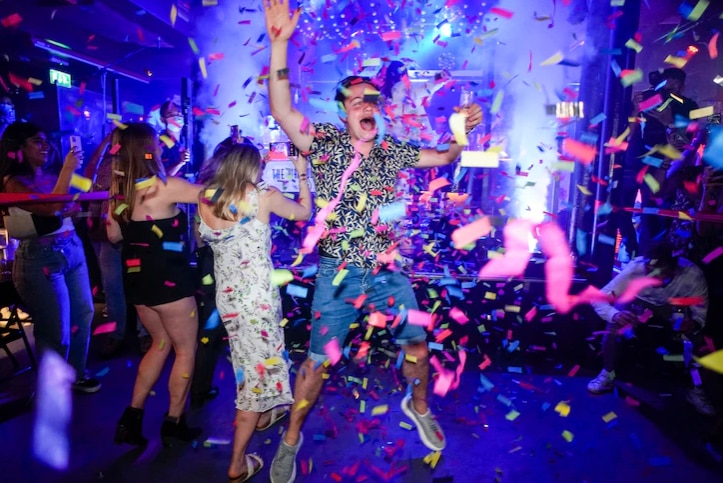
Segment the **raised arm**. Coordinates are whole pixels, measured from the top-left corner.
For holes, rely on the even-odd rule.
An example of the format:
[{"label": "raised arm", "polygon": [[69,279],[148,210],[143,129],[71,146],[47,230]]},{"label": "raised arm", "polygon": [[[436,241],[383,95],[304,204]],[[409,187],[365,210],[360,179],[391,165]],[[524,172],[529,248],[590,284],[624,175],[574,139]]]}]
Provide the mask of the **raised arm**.
[{"label": "raised arm", "polygon": [[288,46],[289,40],[297,25],[301,10],[297,9],[290,18],[288,0],[263,0],[267,30],[271,43],[271,51],[269,85],[269,101],[271,114],[287,134],[294,145],[302,151],[308,151],[313,140],[313,132],[302,132],[304,117],[292,104],[289,76],[288,61]]},{"label": "raised arm", "polygon": [[[418,168],[429,168],[448,165],[454,162],[461,154],[463,147],[452,141],[449,146],[449,150],[441,151],[434,149],[422,149],[419,161],[416,166]],[[465,129],[468,134],[482,121],[482,112],[480,106],[476,104],[472,104],[467,108],[463,109],[455,108],[456,111],[461,112],[466,115],[465,124]]]},{"label": "raised arm", "polygon": [[183,178],[179,177],[168,177],[164,189],[164,198],[170,203],[189,203],[196,204],[199,202],[200,194],[204,187],[203,185],[194,184],[189,182]]}]

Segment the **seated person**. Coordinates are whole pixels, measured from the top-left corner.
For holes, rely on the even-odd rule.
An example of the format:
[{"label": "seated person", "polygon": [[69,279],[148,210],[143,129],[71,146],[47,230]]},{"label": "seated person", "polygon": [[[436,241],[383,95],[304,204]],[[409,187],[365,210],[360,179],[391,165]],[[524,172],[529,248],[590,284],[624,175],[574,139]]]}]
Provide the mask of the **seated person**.
[{"label": "seated person", "polygon": [[[607,332],[603,339],[603,368],[599,375],[588,384],[587,388],[593,395],[611,391],[614,387],[616,356],[619,336],[629,330],[634,330],[642,323],[641,317],[646,309],[652,311],[654,317],[671,322],[673,330],[682,335],[684,341],[689,340],[695,345],[695,341],[702,341],[701,330],[705,325],[708,306],[708,290],[704,275],[700,268],[685,258],[675,256],[671,246],[665,243],[660,243],[649,248],[645,256],[636,258],[627,265],[625,269],[608,283],[601,291],[614,297],[622,295],[630,282],[637,278],[650,277],[656,278],[662,283],[658,286],[646,288],[638,293],[637,298],[632,302],[623,306],[604,302],[592,303],[594,310],[606,323]],[[701,386],[697,384],[688,393],[688,399],[700,412],[711,415],[714,411]],[[698,303],[688,306],[682,317],[675,313],[677,308],[670,303],[671,298],[699,298]]]}]

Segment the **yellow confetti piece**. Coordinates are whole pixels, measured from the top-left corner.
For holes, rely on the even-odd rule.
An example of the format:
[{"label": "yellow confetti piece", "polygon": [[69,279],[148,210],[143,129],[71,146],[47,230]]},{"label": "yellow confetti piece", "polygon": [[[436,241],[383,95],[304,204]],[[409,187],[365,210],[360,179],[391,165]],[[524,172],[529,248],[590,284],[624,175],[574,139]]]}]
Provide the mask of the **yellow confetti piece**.
[{"label": "yellow confetti piece", "polygon": [[559,51],[547,59],[540,63],[540,66],[547,66],[559,64],[564,58],[563,54]]},{"label": "yellow confetti piece", "polygon": [[569,443],[573,441],[574,437],[573,433],[567,430],[564,430],[562,433],[562,437]]},{"label": "yellow confetti piece", "polygon": [[189,38],[188,41],[189,45],[191,48],[194,54],[195,55],[199,55],[200,52],[196,43],[194,39],[193,38]]},{"label": "yellow confetti piece", "polygon": [[326,373],[323,373],[322,375],[322,379],[326,380],[330,378],[330,374]]},{"label": "yellow confetti piece", "polygon": [[202,0],[202,5],[205,7],[213,6],[217,6],[218,4],[218,0]]},{"label": "yellow confetti piece", "polygon": [[515,410],[512,410],[506,414],[505,417],[506,419],[510,421],[514,421],[518,416],[519,418],[520,414],[519,412]]},{"label": "yellow confetti piece", "polygon": [[284,286],[290,282],[294,280],[294,275],[290,270],[284,269],[277,269],[272,271],[271,276],[271,283],[275,286]]},{"label": "yellow confetti piece", "polygon": [[678,219],[686,220],[688,221],[692,221],[692,218],[686,213],[682,211],[679,211],[678,214]]},{"label": "yellow confetti piece", "polygon": [[200,341],[201,343],[205,345],[208,344],[209,340],[209,338],[207,337],[202,337]]},{"label": "yellow confetti piece", "polygon": [[496,300],[497,298],[497,294],[494,292],[488,292],[490,291],[486,292],[484,298],[487,300]]},{"label": "yellow confetti piece", "polygon": [[501,106],[504,96],[504,91],[500,90],[496,93],[496,94],[492,104],[490,108],[490,113],[493,114],[497,114],[500,110]]},{"label": "yellow confetti piece", "polygon": [[112,123],[118,128],[122,130],[128,129],[126,128],[128,127],[127,125],[122,123],[115,119],[112,119]]},{"label": "yellow confetti piece", "polygon": [[562,401],[556,405],[556,406],[554,410],[562,417],[566,417],[570,414],[571,408],[566,402]]},{"label": "yellow confetti piece", "polygon": [[339,286],[339,285],[347,274],[348,274],[349,270],[345,269],[342,269],[337,273],[332,282],[333,287],[334,286]]},{"label": "yellow confetti piece", "polygon": [[399,425],[402,428],[408,430],[412,430],[413,428],[411,424],[404,422],[400,422]]},{"label": "yellow confetti piece", "polygon": [[256,394],[261,394],[263,392],[261,388],[255,387],[253,389],[252,387],[252,392]]},{"label": "yellow confetti piece", "polygon": [[281,363],[281,359],[279,357],[275,356],[265,360],[264,364],[268,367],[277,365]]},{"label": "yellow confetti piece", "polygon": [[366,410],[366,401],[364,400],[360,400],[360,407],[359,412],[363,414]]},{"label": "yellow confetti piece", "polygon": [[707,368],[720,374],[723,374],[723,350],[719,350],[696,360],[698,363]]},{"label": "yellow confetti piece", "polygon": [[512,305],[505,305],[504,310],[506,312],[516,313],[520,313],[521,308],[520,306]]},{"label": "yellow confetti piece", "polygon": [[367,198],[367,194],[363,191],[360,195],[359,200],[355,208],[357,212],[362,212],[365,206],[366,206]]},{"label": "yellow confetti piece", "polygon": [[298,402],[295,408],[296,410],[300,410],[305,408],[305,407],[309,406],[309,401],[305,399],[302,399],[302,400]]},{"label": "yellow confetti piece", "polygon": [[293,267],[297,266],[303,261],[304,255],[305,254],[299,253],[294,261],[291,265]]},{"label": "yellow confetti piece", "polygon": [[610,423],[608,422],[612,421],[617,418],[617,416],[614,412],[610,412],[602,416],[602,418],[605,423]]},{"label": "yellow confetti piece", "polygon": [[159,342],[159,346],[158,347],[161,352],[164,348],[166,344],[166,343],[165,339],[163,339]]},{"label": "yellow confetti piece", "polygon": [[204,57],[200,57],[198,61],[202,76],[205,80],[207,77],[207,73],[206,62]]},{"label": "yellow confetti piece", "polygon": [[451,130],[454,136],[455,142],[460,146],[466,146],[469,144],[466,132],[466,128],[465,124],[466,118],[463,114],[459,113],[453,113],[449,118],[448,122]]},{"label": "yellow confetti piece", "polygon": [[405,355],[405,361],[412,363],[417,363],[417,357],[412,355],[406,354]]},{"label": "yellow confetti piece", "polygon": [[642,69],[635,69],[634,71],[620,78],[621,83],[624,87],[628,87],[643,80],[644,75]]},{"label": "yellow confetti piece", "polygon": [[367,388],[368,382],[368,378],[365,377],[364,379],[363,377],[362,388],[366,390]]},{"label": "yellow confetti piece", "polygon": [[499,160],[499,152],[494,152],[489,150],[487,151],[462,151],[461,155],[460,164],[461,167],[488,168],[498,168],[500,163]]},{"label": "yellow confetti piece", "polygon": [[676,148],[669,144],[658,148],[657,152],[663,155],[668,158],[675,160],[682,159],[682,154]]},{"label": "yellow confetti piece", "polygon": [[214,284],[214,280],[212,275],[210,274],[206,274],[202,279],[202,285],[209,286]]},{"label": "yellow confetti piece", "polygon": [[577,187],[584,195],[588,196],[592,195],[592,194],[589,189],[588,190],[585,186],[578,184]]},{"label": "yellow confetti piece", "polygon": [[364,338],[364,340],[369,340],[371,337],[373,333],[374,327],[370,325],[367,328]]},{"label": "yellow confetti piece", "polygon": [[648,186],[652,193],[657,193],[660,189],[660,184],[651,173],[646,173],[644,176],[644,181],[647,185]]},{"label": "yellow confetti piece", "polygon": [[389,409],[388,405],[378,405],[380,406],[375,406],[372,410],[372,415],[375,416],[382,415],[387,413]]},{"label": "yellow confetti piece", "polygon": [[170,15],[170,19],[172,27],[174,27],[177,19],[178,11],[177,7],[176,6],[174,2],[171,7]]},{"label": "yellow confetti piece", "polygon": [[163,142],[166,146],[166,147],[170,149],[174,147],[176,143],[175,142],[175,141],[168,136],[166,135],[159,135],[159,140]]},{"label": "yellow confetti piece", "polygon": [[701,108],[695,109],[690,111],[689,115],[689,119],[693,120],[697,119],[706,118],[714,115],[714,106],[709,106]]},{"label": "yellow confetti piece", "polygon": [[89,192],[92,186],[92,180],[76,174],[74,173],[71,177],[70,185],[80,191],[85,192]]},{"label": "yellow confetti piece", "polygon": [[671,55],[668,55],[664,60],[665,63],[671,64],[678,68],[683,68],[687,63],[687,59],[684,58]]},{"label": "yellow confetti piece", "polygon": [[615,139],[616,146],[622,144],[629,135],[630,133],[630,129],[631,128],[627,127],[626,128],[622,134],[616,138]]},{"label": "yellow confetti piece", "polygon": [[283,318],[280,323],[279,326],[283,328],[284,327],[288,324],[289,320],[287,318]]},{"label": "yellow confetti piece", "polygon": [[687,19],[691,21],[696,21],[700,19],[702,15],[709,5],[709,0],[700,0],[691,11],[688,16]]},{"label": "yellow confetti piece", "polygon": [[631,38],[625,43],[625,47],[636,51],[636,53],[640,53],[643,49],[642,44],[641,46],[638,42]]},{"label": "yellow confetti piece", "polygon": [[190,379],[190,375],[188,373],[184,373],[183,375],[182,373],[182,378],[185,379]]},{"label": "yellow confetti piece", "polygon": [[151,231],[159,238],[161,238],[163,237],[163,233],[161,229],[156,225],[155,224],[151,227]]},{"label": "yellow confetti piece", "polygon": [[135,190],[139,190],[151,187],[155,185],[158,179],[155,175],[151,177],[135,183]]}]

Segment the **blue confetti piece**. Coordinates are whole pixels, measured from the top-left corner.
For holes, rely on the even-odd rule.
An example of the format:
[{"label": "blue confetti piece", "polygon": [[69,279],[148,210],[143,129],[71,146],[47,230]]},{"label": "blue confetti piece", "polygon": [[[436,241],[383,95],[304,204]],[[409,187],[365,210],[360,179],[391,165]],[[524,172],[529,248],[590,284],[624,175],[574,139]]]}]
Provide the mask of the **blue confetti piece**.
[{"label": "blue confetti piece", "polygon": [[238,368],[235,372],[235,376],[236,384],[239,385],[243,384],[245,377],[244,371],[243,368]]},{"label": "blue confetti piece", "polygon": [[504,405],[508,407],[512,406],[512,401],[508,398],[501,394],[500,393],[497,397],[497,400]]},{"label": "blue confetti piece", "polygon": [[177,252],[182,252],[184,246],[182,242],[169,242],[167,241],[162,243],[163,250]]},{"label": "blue confetti piece", "polygon": [[643,207],[642,213],[645,214],[657,214],[659,213],[659,209],[658,208],[650,207]]},{"label": "blue confetti piece", "polygon": [[548,402],[544,402],[541,407],[541,408],[543,412],[548,410],[551,406],[552,405]]},{"label": "blue confetti piece", "polygon": [[483,389],[488,391],[494,388],[495,387],[493,383],[484,375],[480,373],[480,382],[482,386]]},{"label": "blue confetti piece", "polygon": [[508,348],[507,347],[508,352],[512,353],[513,352],[516,350],[520,343],[518,340],[511,342]]},{"label": "blue confetti piece", "polygon": [[429,342],[428,345],[429,350],[437,350],[441,351],[444,349],[443,344],[434,342]]},{"label": "blue confetti piece", "polygon": [[444,152],[449,150],[450,144],[448,143],[445,143],[437,145],[436,150],[439,152]]},{"label": "blue confetti piece", "polygon": [[317,274],[319,268],[318,265],[313,265],[308,267],[307,267],[302,274],[302,278],[310,278]]},{"label": "blue confetti piece", "polygon": [[230,204],[229,206],[229,210],[232,214],[236,215],[238,211],[235,205],[234,204]]},{"label": "blue confetti piece", "polygon": [[101,371],[96,372],[95,376],[99,378],[101,378],[105,376],[110,372],[110,368],[108,367],[106,367],[100,370]]},{"label": "blue confetti piece", "polygon": [[456,286],[448,286],[446,289],[449,296],[462,300],[465,298],[462,289]]},{"label": "blue confetti piece", "polygon": [[375,112],[374,117],[375,122],[378,130],[376,140],[377,145],[381,143],[385,136],[386,132],[386,124],[384,120],[379,112]]},{"label": "blue confetti piece", "polygon": [[550,304],[544,304],[546,305],[541,305],[539,306],[539,310],[544,311],[550,310],[554,310],[554,306]]},{"label": "blue confetti piece", "polygon": [[607,119],[607,117],[604,113],[600,113],[591,119],[590,122],[591,125],[594,126],[600,123],[606,119]]},{"label": "blue confetti piece", "polygon": [[652,156],[646,156],[642,158],[642,162],[645,164],[658,168],[662,165],[663,159]]},{"label": "blue confetti piece", "polygon": [[403,361],[405,356],[404,353],[404,351],[400,351],[395,364],[396,369],[400,369],[402,366]]},{"label": "blue confetti piece", "polygon": [[723,128],[720,126],[715,126],[710,129],[710,133],[708,138],[708,142],[703,153],[703,161],[704,161],[715,168],[719,169],[723,169]]},{"label": "blue confetti piece", "polygon": [[396,220],[403,219],[406,215],[406,203],[399,201],[401,202],[397,202],[384,205],[379,207],[379,222],[385,223]]},{"label": "blue confetti piece", "polygon": [[615,238],[612,237],[607,235],[601,234],[598,237],[598,242],[611,246],[614,246],[615,242]]},{"label": "blue confetti piece", "polygon": [[326,436],[323,434],[314,434],[313,436],[313,440],[321,442],[326,441]]},{"label": "blue confetti piece", "polygon": [[286,285],[286,292],[289,296],[302,298],[306,298],[308,294],[308,288],[304,287],[290,283]]},{"label": "blue confetti piece", "polygon": [[508,372],[522,374],[523,372],[522,368],[513,366],[508,366]]},{"label": "blue confetti piece", "polygon": [[642,448],[642,444],[639,438],[636,433],[630,433],[630,438],[632,442],[634,447],[637,449],[641,449]]},{"label": "blue confetti piece", "polygon": [[447,276],[439,280],[438,283],[439,286],[458,285],[458,280],[448,275]]},{"label": "blue confetti piece", "polygon": [[661,355],[665,355],[670,353],[669,352],[666,348],[661,346],[656,349],[656,352]]},{"label": "blue confetti piece", "polygon": [[206,321],[204,326],[204,330],[210,330],[216,328],[220,323],[220,317],[219,313],[217,309],[214,309],[212,313],[211,313]]}]

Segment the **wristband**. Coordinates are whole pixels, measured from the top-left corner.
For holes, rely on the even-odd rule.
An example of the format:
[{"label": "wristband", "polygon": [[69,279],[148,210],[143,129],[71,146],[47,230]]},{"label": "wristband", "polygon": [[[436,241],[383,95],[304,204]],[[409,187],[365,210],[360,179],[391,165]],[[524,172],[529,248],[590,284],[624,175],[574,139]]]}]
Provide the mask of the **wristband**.
[{"label": "wristband", "polygon": [[277,70],[277,79],[280,80],[285,80],[289,78],[289,73],[290,71],[288,67],[285,67],[285,68]]},{"label": "wristband", "polygon": [[299,180],[306,180],[308,179],[308,175],[305,173],[299,173]]}]

